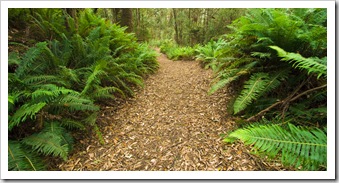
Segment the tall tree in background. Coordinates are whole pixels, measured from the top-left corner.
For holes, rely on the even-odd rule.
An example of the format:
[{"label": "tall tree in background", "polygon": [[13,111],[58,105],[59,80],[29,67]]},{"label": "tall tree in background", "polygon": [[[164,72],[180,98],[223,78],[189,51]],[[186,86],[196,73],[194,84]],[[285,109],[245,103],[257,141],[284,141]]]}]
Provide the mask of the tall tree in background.
[{"label": "tall tree in background", "polygon": [[179,39],[178,23],[177,18],[177,12],[175,8],[172,9],[173,13],[174,24],[175,36],[175,40],[177,44],[180,44]]},{"label": "tall tree in background", "polygon": [[121,21],[120,25],[122,26],[126,26],[129,27],[125,30],[128,32],[132,32],[133,28],[132,19],[133,19],[132,10],[131,8],[123,8],[122,11]]},{"label": "tall tree in background", "polygon": [[188,45],[192,46],[199,43],[204,44],[208,42],[208,41],[226,33],[230,30],[227,26],[235,19],[244,14],[245,9],[229,8],[225,9],[211,8],[153,8],[121,8],[103,9],[99,8],[92,11],[97,14],[109,20],[113,23],[128,27],[127,32],[134,32],[139,41],[173,39],[177,44],[184,45]]}]

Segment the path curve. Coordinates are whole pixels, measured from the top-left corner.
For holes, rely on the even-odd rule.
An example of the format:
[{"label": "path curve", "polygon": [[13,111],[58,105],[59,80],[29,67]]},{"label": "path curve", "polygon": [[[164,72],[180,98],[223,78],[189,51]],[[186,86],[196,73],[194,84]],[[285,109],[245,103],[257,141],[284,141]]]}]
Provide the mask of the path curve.
[{"label": "path curve", "polygon": [[228,131],[234,127],[234,123],[226,115],[226,103],[227,96],[224,91],[211,95],[207,95],[213,75],[211,71],[202,69],[197,61],[170,61],[162,53],[158,58],[160,67],[157,73],[150,76],[146,79],[144,88],[137,92],[135,97],[126,101],[118,106],[120,108],[107,107],[101,111],[99,119],[105,143],[101,145],[95,137],[86,137],[80,141],[68,161],[59,164],[58,169],[63,170],[181,170],[261,170],[256,161],[242,144],[227,145],[221,141],[220,134]]}]

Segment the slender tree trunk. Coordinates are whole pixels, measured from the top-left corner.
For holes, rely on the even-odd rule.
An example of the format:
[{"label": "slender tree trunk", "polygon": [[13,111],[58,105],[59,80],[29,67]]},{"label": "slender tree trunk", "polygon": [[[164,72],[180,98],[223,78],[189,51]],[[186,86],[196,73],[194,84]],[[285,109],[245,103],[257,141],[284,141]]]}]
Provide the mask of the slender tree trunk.
[{"label": "slender tree trunk", "polygon": [[133,30],[132,17],[133,17],[132,13],[132,9],[130,8],[123,8],[122,11],[121,24],[120,22],[121,26],[126,26],[129,27],[125,30],[128,32],[132,32]]},{"label": "slender tree trunk", "polygon": [[175,33],[175,40],[178,45],[179,43],[179,35],[178,30],[177,17],[177,13],[175,9],[176,8],[171,9],[173,10],[174,25]]},{"label": "slender tree trunk", "polygon": [[118,23],[119,21],[119,13],[120,9],[118,8],[113,8],[111,10],[112,16],[113,16],[111,21],[113,22],[111,23]]}]

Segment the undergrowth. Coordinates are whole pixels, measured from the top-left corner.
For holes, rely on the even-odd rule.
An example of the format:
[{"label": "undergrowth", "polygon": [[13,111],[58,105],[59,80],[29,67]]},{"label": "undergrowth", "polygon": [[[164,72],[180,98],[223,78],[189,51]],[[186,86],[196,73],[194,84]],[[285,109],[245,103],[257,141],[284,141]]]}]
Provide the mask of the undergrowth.
[{"label": "undergrowth", "polygon": [[195,48],[193,48],[189,46],[180,46],[175,43],[171,40],[164,40],[159,43],[160,47],[160,51],[165,54],[166,54],[169,59],[174,60],[194,60],[196,55]]},{"label": "undergrowth", "polygon": [[[197,57],[206,68],[210,68],[217,74],[208,94],[212,94],[221,88],[231,85],[237,85],[240,90],[236,91],[237,95],[234,101],[232,111],[234,115],[242,116],[242,120],[250,124],[264,118],[268,120],[279,119],[278,123],[283,124],[289,121],[290,125],[277,126],[266,123],[258,127],[246,126],[230,133],[226,139],[237,138],[248,144],[253,144],[254,148],[274,156],[281,157],[284,165],[291,166],[304,170],[323,170],[326,165],[326,137],[327,115],[327,54],[326,9],[249,9],[245,15],[234,21],[228,27],[233,30],[230,34],[224,35],[217,41],[211,41],[207,44],[197,49]],[[294,143],[284,143],[289,140]],[[311,144],[320,144],[314,146]]]},{"label": "undergrowth", "polygon": [[66,160],[72,149],[74,142],[71,132],[75,130],[80,130],[84,133],[95,132],[100,143],[104,143],[101,132],[96,120],[100,109],[99,102],[134,96],[134,87],[143,87],[143,77],[155,72],[159,66],[156,60],[157,53],[146,44],[138,44],[134,35],[125,32],[125,28],[111,23],[97,16],[89,9],[84,10],[79,13],[76,21],[60,9],[38,9],[31,18],[31,36],[36,37],[37,43],[23,54],[13,52],[9,53],[9,67],[17,68],[8,72],[9,86],[8,102],[9,106],[9,144],[8,148],[9,170],[44,170],[48,167],[43,162],[44,157],[53,157]]}]

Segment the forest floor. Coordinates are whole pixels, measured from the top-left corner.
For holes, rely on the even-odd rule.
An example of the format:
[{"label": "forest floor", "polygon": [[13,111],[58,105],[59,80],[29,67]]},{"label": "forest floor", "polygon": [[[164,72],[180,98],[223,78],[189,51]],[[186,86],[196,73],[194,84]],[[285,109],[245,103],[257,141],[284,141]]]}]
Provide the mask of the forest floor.
[{"label": "forest floor", "polygon": [[76,143],[75,148],[67,161],[58,164],[55,169],[73,171],[84,170],[190,170],[277,170],[249,153],[249,147],[245,147],[242,143],[229,144],[223,143],[220,134],[228,132],[236,127],[234,120],[227,113],[227,90],[219,91],[212,95],[207,94],[213,75],[212,71],[202,69],[197,61],[170,61],[162,53],[158,58],[160,65],[159,71],[145,79],[145,87],[137,92],[135,97],[121,102],[117,107],[107,106],[102,109],[98,122],[104,138],[105,144],[100,144],[98,138],[93,138],[95,134],[86,136],[78,133],[79,143]]}]

